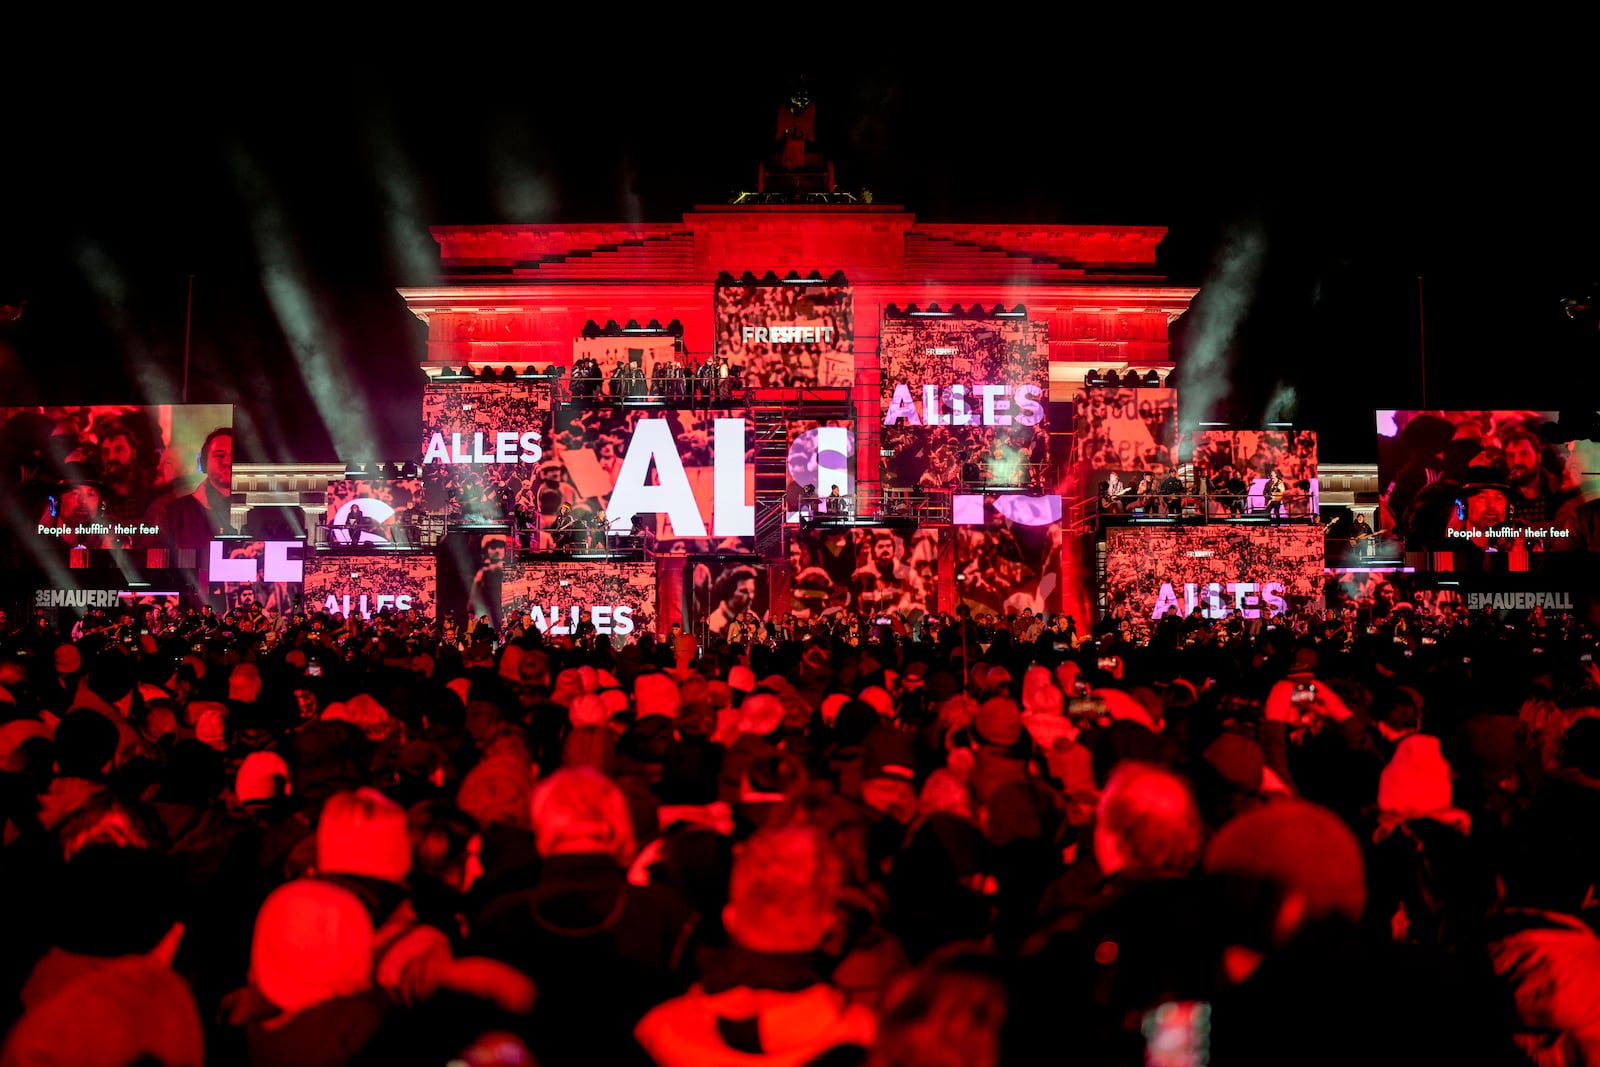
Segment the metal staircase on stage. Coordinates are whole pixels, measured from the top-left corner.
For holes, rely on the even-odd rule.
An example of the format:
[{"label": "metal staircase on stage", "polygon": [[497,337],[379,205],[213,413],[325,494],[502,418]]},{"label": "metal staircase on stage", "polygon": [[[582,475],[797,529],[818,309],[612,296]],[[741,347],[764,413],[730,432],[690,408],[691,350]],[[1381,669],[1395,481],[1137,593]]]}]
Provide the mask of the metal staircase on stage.
[{"label": "metal staircase on stage", "polygon": [[788,482],[787,458],[790,423],[797,421],[822,421],[854,418],[848,388],[797,388],[757,388],[750,391],[750,412],[755,424],[755,460],[756,552],[769,559],[784,558],[785,499]]}]

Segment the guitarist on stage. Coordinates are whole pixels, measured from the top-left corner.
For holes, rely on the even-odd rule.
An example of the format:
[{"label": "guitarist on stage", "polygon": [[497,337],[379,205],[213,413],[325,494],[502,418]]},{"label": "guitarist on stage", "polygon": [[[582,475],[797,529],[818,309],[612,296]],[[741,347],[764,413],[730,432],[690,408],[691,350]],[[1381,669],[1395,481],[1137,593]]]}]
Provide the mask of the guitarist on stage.
[{"label": "guitarist on stage", "polygon": [[1281,473],[1275,467],[1270,473],[1265,492],[1269,516],[1274,523],[1282,518],[1283,510],[1283,502],[1287,487]]}]

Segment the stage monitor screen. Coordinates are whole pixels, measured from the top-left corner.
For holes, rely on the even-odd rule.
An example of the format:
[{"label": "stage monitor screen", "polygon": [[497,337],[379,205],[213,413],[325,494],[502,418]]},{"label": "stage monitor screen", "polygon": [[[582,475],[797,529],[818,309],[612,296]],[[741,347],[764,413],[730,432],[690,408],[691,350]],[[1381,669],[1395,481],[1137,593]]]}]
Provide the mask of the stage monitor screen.
[{"label": "stage monitor screen", "polygon": [[639,409],[563,406],[556,413],[552,448],[537,491],[542,547],[555,550],[595,547],[601,531],[612,537],[637,535],[649,548],[663,543],[692,552],[748,551],[754,547],[754,423],[743,410]]},{"label": "stage monitor screen", "polygon": [[856,561],[857,557],[855,531],[848,529],[829,529],[824,527],[797,530],[788,542],[790,603],[789,612],[799,620],[809,622],[855,611],[857,603]]},{"label": "stage monitor screen", "polygon": [[656,574],[653,562],[600,560],[569,563],[528,562],[507,564],[502,583],[502,613],[507,620],[515,620],[550,637],[569,637],[576,641],[591,632],[619,647],[656,628]]},{"label": "stage monitor screen", "polygon": [[[6,501],[4,535],[13,551],[1,553],[17,566],[58,564],[74,549],[182,549],[181,558],[169,558],[168,565],[194,569],[218,528],[235,533],[230,507],[233,411],[231,405],[162,405],[90,405],[0,408],[0,493]],[[210,436],[213,446],[203,458],[200,450]]]},{"label": "stage monitor screen", "polygon": [[1520,410],[1427,412],[1384,410],[1378,412],[1379,521],[1403,539],[1406,552],[1427,569],[1442,571],[1522,571],[1581,565],[1580,556],[1600,550],[1600,444],[1590,440],[1548,441],[1541,430],[1558,419],[1555,412]]},{"label": "stage monitor screen", "polygon": [[855,490],[855,465],[856,435],[853,419],[790,421],[787,426],[785,521],[794,525],[802,520],[802,508],[810,507],[812,514],[807,519],[826,512],[828,505],[820,498],[827,498],[836,485],[845,497],[853,501]]},{"label": "stage monitor screen", "polygon": [[420,545],[419,521],[423,512],[426,496],[422,478],[376,478],[344,479],[329,481],[326,486],[324,524],[327,543],[347,545],[351,543],[416,547]]},{"label": "stage monitor screen", "polygon": [[1048,389],[1048,324],[1017,318],[962,319],[905,317],[883,319],[880,337],[882,482],[886,490],[952,490],[990,486],[1042,488],[1048,480],[1046,405]]},{"label": "stage monitor screen", "polygon": [[255,604],[288,615],[297,610],[304,584],[304,542],[297,540],[270,541],[241,538],[218,538],[210,543],[204,577],[209,602],[219,612],[234,610],[247,611]]},{"label": "stage monitor screen", "polygon": [[1286,526],[1211,524],[1191,526],[1138,526],[1109,528],[1106,536],[1105,599],[1108,611],[1122,610],[1130,620],[1151,624],[1173,612],[1187,618],[1197,607],[1204,618],[1223,618],[1236,609],[1243,618],[1270,618],[1279,612],[1289,616],[1322,610],[1324,581],[1323,535],[1319,525]]},{"label": "stage monitor screen", "polygon": [[422,477],[427,510],[455,522],[507,522],[519,506],[531,507],[540,465],[549,453],[550,384],[531,380],[494,381],[447,381],[434,379],[423,387]]},{"label": "stage monitor screen", "polygon": [[846,388],[854,385],[853,305],[851,288],[821,284],[763,284],[718,286],[715,293],[717,356],[725,359],[746,385],[756,387],[813,387]]},{"label": "stage monitor screen", "polygon": [[436,561],[432,555],[401,553],[374,555],[316,554],[304,564],[304,604],[308,614],[323,612],[342,617],[358,616],[368,620],[386,609],[430,620],[436,617]]}]

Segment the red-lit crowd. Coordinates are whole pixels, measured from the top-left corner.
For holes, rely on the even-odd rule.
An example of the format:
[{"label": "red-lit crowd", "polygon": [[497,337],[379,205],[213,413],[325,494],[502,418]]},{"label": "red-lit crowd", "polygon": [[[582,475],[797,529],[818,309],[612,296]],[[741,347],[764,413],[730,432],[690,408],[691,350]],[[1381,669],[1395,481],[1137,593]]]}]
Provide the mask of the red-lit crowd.
[{"label": "red-lit crowd", "polygon": [[1108,626],[1069,642],[1045,627],[1032,639],[960,616],[927,640],[853,644],[822,633],[700,657],[692,639],[589,648],[531,633],[451,636],[387,616],[353,629],[319,616],[262,632],[202,613],[153,627],[113,616],[66,640],[41,620],[0,621],[0,1064],[472,1064],[845,1065],[1429,1063],[1600,1063],[1600,689],[1590,629],[1566,617],[1532,624],[1466,613],[1419,645],[1384,619],[1354,635],[1269,628],[1232,643],[1185,641],[1183,619],[1138,645]]}]

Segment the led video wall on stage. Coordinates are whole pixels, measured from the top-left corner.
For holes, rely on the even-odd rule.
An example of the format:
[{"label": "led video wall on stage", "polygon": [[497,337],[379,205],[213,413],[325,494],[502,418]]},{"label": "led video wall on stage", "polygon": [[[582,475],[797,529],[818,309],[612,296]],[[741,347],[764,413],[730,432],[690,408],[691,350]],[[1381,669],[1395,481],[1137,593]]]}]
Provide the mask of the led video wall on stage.
[{"label": "led video wall on stage", "polygon": [[1205,617],[1220,617],[1235,608],[1245,617],[1269,617],[1280,610],[1289,614],[1322,609],[1324,585],[1323,538],[1318,526],[1289,526],[1213,524],[1196,526],[1118,527],[1106,531],[1105,599],[1108,611],[1123,607],[1132,618],[1159,619],[1172,610],[1185,617],[1198,606]]},{"label": "led video wall on stage", "polygon": [[[542,516],[541,527],[547,534],[567,521],[607,523],[614,534],[629,532],[634,514],[643,516],[648,544],[667,542],[693,552],[749,550],[754,545],[754,422],[741,410],[707,412],[687,409],[636,409],[563,407],[557,410],[549,459],[537,497]],[[563,520],[561,506],[571,508]]]},{"label": "led video wall on stage", "polygon": [[1583,555],[1600,551],[1600,459],[1600,443],[1584,440],[1563,443],[1545,442],[1540,429],[1558,419],[1555,412],[1520,410],[1428,412],[1383,410],[1378,412],[1379,522],[1403,540],[1406,551],[1424,568],[1443,571],[1505,570],[1516,571],[1581,567]]},{"label": "led video wall on stage", "polygon": [[704,633],[714,643],[727,640],[733,622],[748,615],[758,619],[766,616],[770,605],[770,590],[767,566],[762,558],[753,556],[746,558],[704,557],[687,559],[684,578],[682,615],[691,633]]},{"label": "led video wall on stage", "polygon": [[423,390],[422,475],[427,510],[464,522],[508,520],[517,506],[532,507],[538,480],[537,471],[549,448],[550,384],[528,380],[498,381],[446,381],[434,379]]},{"label": "led video wall on stage", "polygon": [[981,523],[975,521],[979,516],[956,514],[953,528],[956,597],[976,614],[1060,610],[1061,554],[1062,540],[1059,497],[1031,498],[1004,496],[983,500]]},{"label": "led video wall on stage", "polygon": [[264,609],[273,608],[284,614],[293,613],[301,597],[304,581],[304,542],[298,540],[268,541],[239,538],[218,538],[210,542],[202,587],[215,611],[248,610],[252,604],[260,604]]},{"label": "led video wall on stage", "polygon": [[1075,432],[1071,462],[1099,481],[1115,470],[1124,484],[1133,480],[1133,474],[1162,472],[1177,466],[1176,449],[1178,434],[1178,390],[1165,388],[1094,388],[1079,389],[1073,397]]},{"label": "led video wall on stage", "polygon": [[797,386],[850,387],[854,380],[852,289],[820,284],[736,284],[720,286],[715,290],[716,352],[741,374],[744,384],[759,387]]},{"label": "led video wall on stage", "polygon": [[1048,389],[1048,325],[1019,318],[977,319],[890,317],[883,319],[880,336],[882,484],[886,490],[955,489],[964,484],[1042,487],[1047,481],[1048,451],[1045,401]]},{"label": "led video wall on stage", "polygon": [[609,637],[619,645],[655,628],[656,569],[654,563],[598,560],[568,563],[530,562],[507,564],[502,584],[502,614],[507,619],[525,617],[529,625],[551,636],[577,635],[581,626],[592,625],[599,636]]},{"label": "led video wall on stage", "polygon": [[881,528],[832,529],[821,527],[798,530],[789,542],[789,611],[801,619],[814,619],[838,613],[899,614],[909,623],[937,610],[942,531],[934,527],[912,530]]},{"label": "led video wall on stage", "polygon": [[[855,433],[853,420],[840,419],[821,422],[816,420],[790,421],[787,426],[787,479],[785,493],[785,519],[790,525],[801,520],[799,509],[807,486],[815,497],[826,498],[836,485],[846,497],[853,498],[855,490],[854,463]],[[819,512],[825,512],[827,504],[817,504]]]},{"label": "led video wall on stage", "polygon": [[690,394],[686,381],[693,368],[688,366],[675,338],[665,335],[632,335],[620,337],[575,338],[572,359],[572,390],[576,399],[599,398],[617,400],[649,395],[661,396],[671,400],[683,400]]},{"label": "led video wall on stage", "polygon": [[1277,428],[1262,430],[1204,429],[1180,444],[1179,450],[1194,473],[1187,490],[1197,491],[1201,485],[1209,487],[1213,515],[1224,516],[1234,509],[1232,502],[1236,499],[1241,510],[1248,513],[1266,512],[1271,501],[1270,478],[1275,470],[1285,483],[1281,496],[1282,514],[1292,517],[1312,517],[1318,515],[1320,500],[1317,466],[1317,437],[1313,430]]},{"label": "led video wall on stage", "polygon": [[[0,499],[5,499],[5,521],[0,537],[8,540],[13,551],[0,553],[18,566],[58,564],[73,548],[183,549],[182,559],[170,558],[165,565],[196,568],[215,529],[200,499],[191,496],[211,477],[230,486],[232,459],[232,405],[90,405],[0,408]],[[218,427],[231,432],[216,441],[218,456],[202,458],[199,454],[206,437]],[[214,499],[225,513],[226,501],[219,493]]]},{"label": "led video wall on stage", "polygon": [[307,613],[325,612],[342,616],[354,614],[369,618],[387,608],[432,620],[436,614],[436,561],[434,556],[421,554],[343,555],[335,553],[314,555],[304,563],[304,602]]},{"label": "led video wall on stage", "polygon": [[[416,547],[420,542],[418,523],[426,497],[422,478],[342,479],[328,482],[326,487],[324,524],[328,529],[330,543],[348,544],[355,540],[362,544],[392,544],[402,547]],[[353,525],[350,519],[357,508],[360,514],[359,525]]]}]

